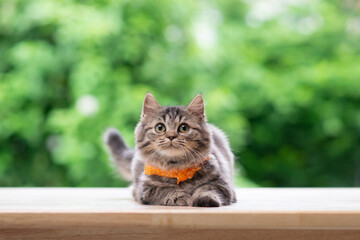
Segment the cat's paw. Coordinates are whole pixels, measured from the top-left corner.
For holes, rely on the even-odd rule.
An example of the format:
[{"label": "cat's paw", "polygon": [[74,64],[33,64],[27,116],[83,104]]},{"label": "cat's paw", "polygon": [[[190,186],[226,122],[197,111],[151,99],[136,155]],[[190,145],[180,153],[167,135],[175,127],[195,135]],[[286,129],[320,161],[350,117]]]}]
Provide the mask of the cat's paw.
[{"label": "cat's paw", "polygon": [[197,198],[193,200],[192,206],[197,207],[219,207],[221,205],[219,200],[217,198],[210,196],[204,196]]},{"label": "cat's paw", "polygon": [[164,204],[164,205],[169,206],[187,206],[190,204],[188,204],[190,196],[189,195],[185,193],[180,193],[182,194],[175,193],[177,194],[172,194],[165,199]]}]

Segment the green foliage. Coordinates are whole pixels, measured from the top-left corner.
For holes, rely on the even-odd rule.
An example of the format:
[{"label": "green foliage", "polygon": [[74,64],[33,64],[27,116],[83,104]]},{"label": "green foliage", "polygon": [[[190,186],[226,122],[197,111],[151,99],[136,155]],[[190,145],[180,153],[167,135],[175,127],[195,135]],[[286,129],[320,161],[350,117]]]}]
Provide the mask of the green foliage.
[{"label": "green foliage", "polygon": [[228,134],[233,149],[238,158],[239,177],[236,182],[245,186],[254,186],[244,176],[261,186],[359,186],[360,164],[360,78],[360,17],[353,1],[294,1],[278,3],[273,1],[177,1],[173,0],[147,1],[140,0],[126,1],[110,0],[90,1],[2,0],[0,4],[0,186],[123,186],[127,183],[116,178],[100,138],[108,125],[118,127],[131,147],[134,141],[133,130],[139,119],[143,97],[149,89],[162,104],[187,104],[196,93],[203,92],[207,105],[207,114],[209,121],[216,124]]}]

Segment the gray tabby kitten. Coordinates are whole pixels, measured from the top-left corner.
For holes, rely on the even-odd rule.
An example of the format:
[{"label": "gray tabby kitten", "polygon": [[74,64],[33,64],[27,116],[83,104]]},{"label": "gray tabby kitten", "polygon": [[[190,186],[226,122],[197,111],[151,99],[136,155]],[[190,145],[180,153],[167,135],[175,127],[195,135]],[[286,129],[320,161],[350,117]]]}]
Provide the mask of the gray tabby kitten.
[{"label": "gray tabby kitten", "polygon": [[[144,100],[141,118],[135,129],[136,145],[135,150],[127,147],[119,133],[116,129],[108,129],[105,135],[105,141],[111,154],[124,178],[133,181],[133,196],[138,203],[156,205],[207,207],[217,207],[237,202],[233,186],[234,156],[230,149],[228,140],[222,131],[213,125],[206,122],[203,98],[200,94],[193,99],[188,106],[161,106],[152,94],[147,93]],[[175,169],[184,169],[198,166],[199,168],[192,177],[177,184],[176,178],[145,174],[144,169],[146,164],[153,166],[166,172]]]}]

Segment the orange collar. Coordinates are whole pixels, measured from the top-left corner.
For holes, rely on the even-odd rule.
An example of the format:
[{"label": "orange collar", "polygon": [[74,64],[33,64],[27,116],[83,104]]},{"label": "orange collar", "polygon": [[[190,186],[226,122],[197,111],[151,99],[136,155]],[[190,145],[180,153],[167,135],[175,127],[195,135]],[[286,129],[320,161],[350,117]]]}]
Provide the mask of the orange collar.
[{"label": "orange collar", "polygon": [[196,166],[195,167],[180,169],[176,169],[164,170],[160,168],[152,166],[148,164],[145,165],[145,169],[144,173],[148,175],[155,175],[165,177],[173,178],[177,178],[177,184],[179,185],[180,182],[185,181],[192,178],[195,173],[196,172],[202,168],[198,166],[200,165],[200,164],[210,159],[209,156]]}]

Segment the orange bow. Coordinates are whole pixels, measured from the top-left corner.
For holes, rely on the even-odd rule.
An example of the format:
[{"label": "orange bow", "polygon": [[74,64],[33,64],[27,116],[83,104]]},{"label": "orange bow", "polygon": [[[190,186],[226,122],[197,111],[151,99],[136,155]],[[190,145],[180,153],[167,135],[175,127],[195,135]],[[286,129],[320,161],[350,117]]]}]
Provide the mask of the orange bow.
[{"label": "orange bow", "polygon": [[177,184],[179,185],[180,182],[185,181],[188,179],[191,179],[196,172],[202,168],[198,166],[203,162],[206,161],[210,159],[209,156],[207,158],[203,160],[200,164],[194,167],[181,169],[176,169],[164,170],[160,168],[152,166],[148,164],[145,165],[145,169],[144,173],[148,175],[156,175],[164,177],[175,178],[177,178]]}]

